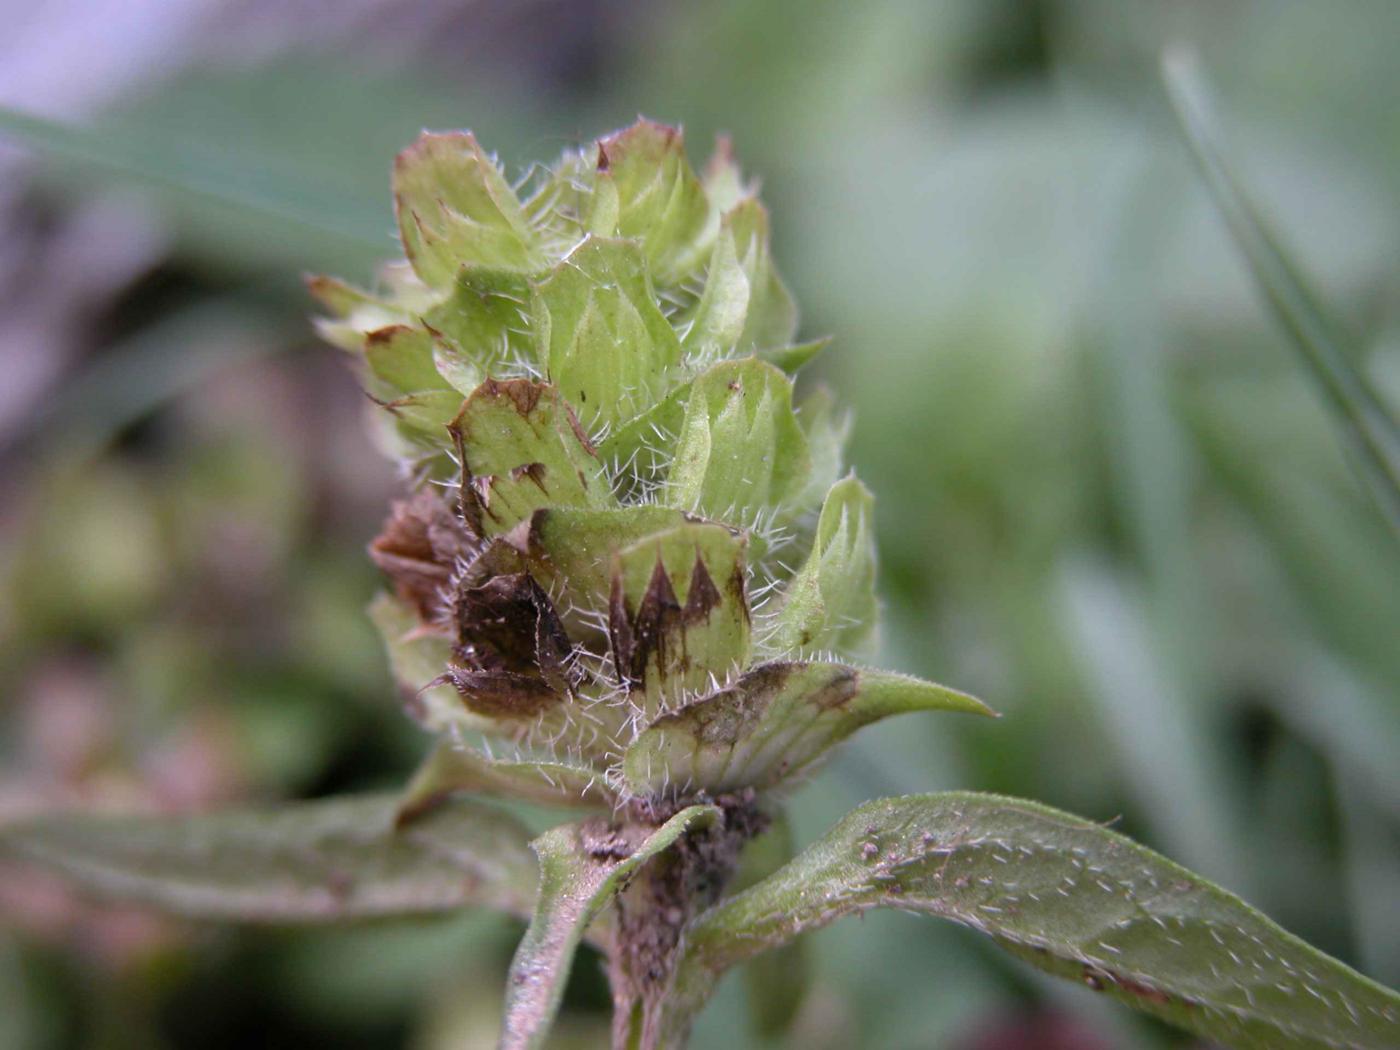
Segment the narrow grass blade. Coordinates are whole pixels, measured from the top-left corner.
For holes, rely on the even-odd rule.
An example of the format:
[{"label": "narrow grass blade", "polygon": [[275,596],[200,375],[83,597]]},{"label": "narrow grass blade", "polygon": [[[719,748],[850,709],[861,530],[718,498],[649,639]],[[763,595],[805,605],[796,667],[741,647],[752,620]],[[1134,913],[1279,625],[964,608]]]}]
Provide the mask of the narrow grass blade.
[{"label": "narrow grass blade", "polygon": [[1400,535],[1400,424],[1362,371],[1354,365],[1355,355],[1344,346],[1344,337],[1333,324],[1300,269],[1274,235],[1225,161],[1209,106],[1207,89],[1196,59],[1190,52],[1169,51],[1162,59],[1163,82],[1181,128],[1209,188],[1271,310],[1300,353],[1319,392],[1333,412],[1358,469],[1383,513]]}]

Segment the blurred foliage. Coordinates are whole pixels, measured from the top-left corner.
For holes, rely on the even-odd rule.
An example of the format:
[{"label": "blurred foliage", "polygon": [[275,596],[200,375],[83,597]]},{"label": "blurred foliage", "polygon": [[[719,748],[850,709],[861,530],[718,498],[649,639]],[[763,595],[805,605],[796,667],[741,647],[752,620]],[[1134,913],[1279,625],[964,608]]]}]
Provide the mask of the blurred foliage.
[{"label": "blurred foliage", "polygon": [[[1006,713],[1001,722],[909,719],[869,732],[793,800],[794,841],[804,845],[869,796],[958,787],[1023,795],[1108,822],[1239,892],[1287,927],[1387,984],[1400,982],[1400,549],[1348,466],[1326,411],[1265,308],[1178,139],[1156,79],[1158,51],[1173,39],[1195,44],[1216,80],[1231,161],[1355,341],[1351,361],[1393,406],[1400,401],[1400,80],[1392,71],[1400,8],[1384,3],[870,2],[620,3],[525,4],[509,19],[485,3],[451,11],[463,54],[290,42],[247,61],[203,62],[115,97],[84,134],[30,127],[53,150],[24,176],[22,208],[55,229],[87,201],[114,198],[165,235],[163,256],[104,301],[73,300],[80,344],[0,452],[1,817],[60,802],[187,808],[234,798],[304,796],[403,780],[426,742],[400,714],[363,607],[375,584],[363,550],[394,486],[362,430],[362,403],[341,359],[311,343],[296,274],[311,267],[364,277],[393,230],[384,180],[392,155],[422,127],[471,126],[523,170],[588,130],[647,114],[685,124],[693,152],[726,129],[773,210],[776,254],[806,311],[802,335],[837,337],[812,370],[856,408],[853,457],[879,501],[885,664],[970,689]],[[190,929],[92,906],[0,874],[0,1046],[342,1045],[489,1046],[516,926],[473,916],[316,933]],[[791,1046],[1164,1046],[1181,1038],[1000,959],[965,932],[892,914],[812,935],[816,989],[797,1016]],[[582,965],[568,992],[560,1045],[589,1045],[607,1000],[597,967]],[[696,1046],[760,1045],[746,1028],[745,987],[731,979],[700,1023]]]}]

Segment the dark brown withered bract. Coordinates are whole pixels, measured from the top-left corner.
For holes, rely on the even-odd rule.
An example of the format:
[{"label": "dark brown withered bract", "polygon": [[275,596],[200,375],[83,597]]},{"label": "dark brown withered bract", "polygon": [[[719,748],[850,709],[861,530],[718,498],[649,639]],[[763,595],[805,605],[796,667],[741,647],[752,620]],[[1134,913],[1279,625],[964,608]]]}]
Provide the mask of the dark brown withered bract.
[{"label": "dark brown withered bract", "polygon": [[395,504],[381,534],[369,545],[374,562],[391,578],[399,595],[413,604],[425,629],[451,632],[453,639],[453,662],[435,682],[454,684],[469,708],[484,714],[509,718],[527,718],[568,697],[574,685],[568,661],[573,647],[552,601],[526,569],[521,553],[500,539],[485,544],[443,497],[433,490],[422,490],[411,499]]},{"label": "dark brown withered bract", "polygon": [[369,552],[376,565],[390,577],[399,596],[412,604],[424,624],[439,624],[450,607],[450,586],[456,566],[471,556],[477,540],[450,507],[435,491],[426,488],[414,494],[410,499],[393,503],[390,515],[381,532],[370,544]]}]

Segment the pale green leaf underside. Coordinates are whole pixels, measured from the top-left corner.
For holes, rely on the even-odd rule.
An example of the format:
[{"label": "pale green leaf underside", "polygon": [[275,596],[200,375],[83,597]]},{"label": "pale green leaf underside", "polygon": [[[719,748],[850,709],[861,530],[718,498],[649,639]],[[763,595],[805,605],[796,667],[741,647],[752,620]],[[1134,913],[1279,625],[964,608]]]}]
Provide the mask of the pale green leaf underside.
[{"label": "pale green leaf underside", "polygon": [[527,1050],[541,1045],[556,1014],[575,951],[587,927],[620,888],[622,882],[648,860],[670,846],[686,831],[719,818],[718,807],[697,805],[682,810],[647,837],[628,842],[627,832],[643,830],[633,827],[614,832],[603,822],[586,822],[558,827],[547,832],[532,843],[540,861],[539,895],[535,913],[513,959],[507,982],[505,1018],[500,1043],[502,1050]]},{"label": "pale green leaf underside", "polygon": [[863,726],[892,715],[917,711],[949,710],[991,715],[991,710],[973,697],[918,678],[833,663],[775,662],[757,666],[728,687],[653,722],[627,751],[622,762],[625,782],[637,795],[659,794],[674,790],[730,791],[747,787],[767,788],[797,776],[835,745]]},{"label": "pale green leaf underside", "polygon": [[0,854],[37,864],[96,894],[200,919],[269,922],[301,922],[438,911],[477,904],[526,915],[533,905],[535,870],[527,829],[507,813],[487,805],[456,800],[441,806],[403,830],[394,830],[399,794],[384,793],[286,805],[275,809],[236,811],[204,816],[58,814],[0,828]]},{"label": "pale green leaf underside", "polygon": [[1089,822],[1037,804],[989,795],[952,793],[881,800],[859,807],[785,869],[701,917],[690,931],[688,962],[697,987],[737,962],[840,917],[880,906],[939,915],[986,933],[1016,954],[1047,971],[1086,983],[1136,1008],[1237,1048],[1379,1048],[1400,1046],[1400,997],[1294,937],[1237,898],[1130,840]]}]

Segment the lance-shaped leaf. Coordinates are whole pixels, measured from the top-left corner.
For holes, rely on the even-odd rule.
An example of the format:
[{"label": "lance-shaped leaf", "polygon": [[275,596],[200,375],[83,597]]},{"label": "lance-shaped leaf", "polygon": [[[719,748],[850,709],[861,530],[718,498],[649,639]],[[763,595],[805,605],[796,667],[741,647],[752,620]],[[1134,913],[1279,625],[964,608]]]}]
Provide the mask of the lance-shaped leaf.
[{"label": "lance-shaped leaf", "polygon": [[727,687],[651,723],[624,755],[623,770],[627,788],[640,795],[656,795],[672,789],[723,792],[749,787],[770,788],[801,773],[836,744],[870,722],[905,712],[943,710],[993,715],[990,709],[971,696],[914,677],[832,663],[775,662],[758,666]]},{"label": "lance-shaped leaf", "polygon": [[667,499],[679,505],[719,518],[749,517],[784,502],[803,489],[810,469],[810,457],[805,436],[794,414],[791,402],[791,381],[777,368],[753,358],[713,366],[693,382],[667,486]]},{"label": "lance-shaped leaf", "polygon": [[779,654],[798,650],[855,650],[868,636],[876,620],[873,496],[853,475],[833,486],[823,506],[808,560],[788,584],[765,647]]},{"label": "lance-shaped leaf", "polygon": [[645,695],[649,712],[665,702],[712,687],[749,662],[751,627],[746,591],[745,540],[727,527],[713,523],[688,521],[675,527],[646,536],[620,549],[613,558],[608,609],[608,627],[614,662],[620,676],[640,695]]},{"label": "lance-shaped leaf", "polygon": [[578,247],[547,278],[535,285],[532,312],[538,359],[547,364],[549,377],[579,414],[590,431],[615,425],[639,414],[665,392],[669,373],[681,360],[680,340],[660,309],[641,250],[634,242],[593,238]]},{"label": "lance-shaped leaf", "polygon": [[771,256],[768,212],[754,196],[743,200],[724,216],[721,228],[733,237],[741,264],[748,279],[750,294],[745,325],[739,344],[741,350],[759,350],[788,346],[796,338],[798,315],[794,300],[779,275]]},{"label": "lance-shaped leaf", "polygon": [[541,862],[536,911],[513,959],[507,982],[505,1019],[500,1042],[501,1050],[527,1050],[541,1045],[556,1014],[576,949],[589,924],[597,917],[629,876],[688,831],[722,818],[718,807],[698,805],[685,808],[653,832],[634,824],[613,828],[601,819],[563,826],[547,832],[531,843]]},{"label": "lance-shaped leaf", "polygon": [[425,134],[397,157],[394,168],[393,187],[400,234],[406,254],[419,277],[431,287],[449,287],[461,265],[470,264],[533,272],[545,264],[513,190],[493,159],[483,152],[471,133]]},{"label": "lance-shaped leaf", "polygon": [[38,864],[101,896],[150,906],[198,919],[274,922],[320,921],[445,910],[477,904],[527,915],[533,902],[534,863],[527,846],[529,833],[514,817],[488,805],[457,801],[441,806],[404,830],[395,830],[398,795],[386,793],[199,816],[58,814],[0,828],[0,853]]},{"label": "lance-shaped leaf", "polygon": [[708,244],[707,230],[711,222],[711,207],[704,190],[686,158],[681,130],[643,119],[625,129],[598,142],[597,169],[588,228],[596,234],[639,239],[643,245],[647,262],[659,280],[673,284],[698,265]]},{"label": "lance-shaped leaf", "polygon": [[700,917],[688,932],[690,979],[698,986],[743,959],[845,915],[883,906],[941,916],[981,931],[1033,964],[1226,1045],[1243,1048],[1378,1048],[1400,1046],[1400,997],[1290,935],[1241,900],[1140,845],[1091,822],[1037,804],[988,795],[953,793],[879,800],[859,807],[785,869]]},{"label": "lance-shaped leaf", "polygon": [[582,765],[574,765],[556,761],[495,760],[464,744],[441,740],[417,771],[405,790],[400,807],[400,822],[410,821],[434,807],[443,799],[456,794],[504,797],[546,805],[596,809],[610,805],[612,796],[605,786],[601,772]]},{"label": "lance-shaped leaf", "polygon": [[502,368],[534,357],[534,342],[528,331],[529,282],[518,272],[477,266],[464,266],[458,271],[449,295],[422,315],[422,322],[455,352],[452,357],[488,374],[499,374]]},{"label": "lance-shaped leaf", "polygon": [[554,387],[525,380],[487,381],[470,396],[450,426],[458,448],[464,479],[464,508],[477,531],[488,536],[506,532],[538,508],[547,505],[607,507],[615,503],[600,463],[568,406]]}]

